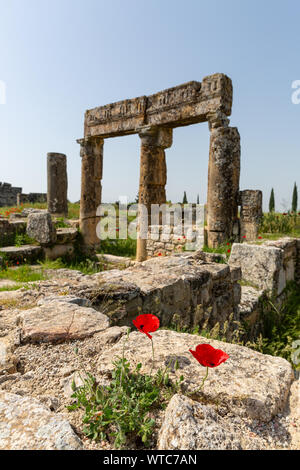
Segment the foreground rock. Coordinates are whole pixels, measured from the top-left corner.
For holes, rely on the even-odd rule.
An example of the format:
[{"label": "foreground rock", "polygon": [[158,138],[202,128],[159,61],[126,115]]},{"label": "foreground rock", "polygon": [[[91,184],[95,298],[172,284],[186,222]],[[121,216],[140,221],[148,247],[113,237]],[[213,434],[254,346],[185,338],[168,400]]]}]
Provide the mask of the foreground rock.
[{"label": "foreground rock", "polygon": [[[230,412],[237,415],[245,416],[262,421],[269,421],[284,407],[293,379],[293,371],[289,362],[281,358],[262,354],[245,347],[213,340],[194,335],[186,334],[165,330],[160,330],[152,334],[155,350],[155,369],[164,368],[170,364],[175,364],[176,357],[178,359],[179,369],[170,373],[170,377],[178,380],[180,375],[184,375],[183,390],[195,399],[223,407],[226,413]],[[141,361],[143,373],[149,373],[151,369],[151,343],[147,336],[139,332],[134,332],[129,335],[129,339],[125,349],[125,356],[133,366]],[[192,356],[188,349],[194,349],[199,343],[207,343],[216,348],[224,350],[230,357],[226,362],[218,367],[210,369],[208,377],[201,392],[197,391],[200,386],[206,371]],[[123,342],[127,339],[123,337],[117,344],[100,356],[98,363],[99,371],[109,375],[113,367],[112,363],[117,356],[122,357]]]},{"label": "foreground rock", "polygon": [[79,450],[83,448],[83,445],[72,429],[68,421],[57,414],[51,413],[48,408],[32,397],[23,397],[18,395],[0,391],[0,450]]},{"label": "foreground rock", "polygon": [[0,338],[0,375],[5,374],[10,374],[16,372],[17,360],[16,356],[13,353],[13,347],[11,338],[9,336],[5,336],[7,337]]},{"label": "foreground rock", "polygon": [[17,321],[21,326],[21,340],[23,343],[30,342],[34,343],[41,342],[55,342],[86,338],[109,327],[109,322],[108,317],[92,308],[83,307],[67,302],[52,301],[54,302],[46,302],[40,306],[25,311],[20,314]]},{"label": "foreground rock", "polygon": [[[172,398],[166,410],[161,428],[159,434],[157,448],[160,450],[239,450],[253,448],[254,440],[246,436],[241,435],[235,429],[227,420],[220,417],[212,407],[198,403],[183,395],[176,394]],[[255,448],[259,448],[259,444],[257,441]]]}]

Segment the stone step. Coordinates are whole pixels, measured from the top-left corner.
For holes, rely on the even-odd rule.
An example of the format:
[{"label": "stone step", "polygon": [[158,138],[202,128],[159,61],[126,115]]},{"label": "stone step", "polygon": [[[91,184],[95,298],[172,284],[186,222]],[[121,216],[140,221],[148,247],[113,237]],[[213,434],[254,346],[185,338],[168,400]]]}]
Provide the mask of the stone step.
[{"label": "stone step", "polygon": [[14,262],[31,262],[35,261],[43,256],[43,251],[41,247],[36,245],[23,245],[19,247],[15,246],[0,247],[0,255],[4,256],[8,260]]}]

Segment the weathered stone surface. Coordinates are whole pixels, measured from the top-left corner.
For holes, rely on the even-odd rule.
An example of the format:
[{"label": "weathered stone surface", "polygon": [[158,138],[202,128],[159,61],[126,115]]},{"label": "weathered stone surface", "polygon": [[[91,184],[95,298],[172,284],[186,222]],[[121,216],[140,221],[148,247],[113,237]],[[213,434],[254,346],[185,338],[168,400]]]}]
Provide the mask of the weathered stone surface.
[{"label": "weathered stone surface", "polygon": [[95,333],[106,329],[109,325],[108,317],[92,308],[86,307],[80,307],[75,304],[64,302],[52,301],[54,302],[46,302],[38,307],[24,311],[18,316],[18,321],[21,325],[21,340],[23,343],[30,342],[57,342],[83,338],[91,336]]},{"label": "weathered stone surface", "polygon": [[130,134],[134,133],[144,125],[162,125],[172,127],[207,121],[207,114],[220,111],[226,115],[230,115],[232,102],[232,84],[230,78],[223,74],[215,74],[203,78],[202,83],[194,81],[161,91],[148,97],[143,96],[110,104],[85,111],[85,137],[96,136],[109,137]]},{"label": "weathered stone surface", "polygon": [[68,421],[58,414],[51,413],[48,408],[32,397],[21,396],[14,394],[0,391],[0,449],[5,450],[81,450],[83,446],[80,440],[72,429]]},{"label": "weathered stone surface", "polygon": [[[186,393],[190,393],[192,398],[198,400],[205,399],[207,403],[218,404],[234,414],[264,421],[268,421],[282,409],[285,404],[294,376],[292,368],[289,362],[281,358],[262,354],[245,347],[213,340],[194,335],[186,334],[165,330],[159,330],[153,334],[155,353],[154,369],[165,368],[174,357],[184,358],[179,362],[179,369],[175,372],[170,372],[170,378],[184,376],[183,388]],[[140,362],[143,364],[142,372],[149,373],[151,369],[152,357],[150,340],[142,333],[135,331],[130,334],[125,350],[125,356],[133,366]],[[218,349],[225,351],[230,357],[224,364],[210,370],[202,391],[198,391],[205,373],[206,369],[198,364],[189,351],[202,343],[207,343]],[[117,356],[122,356],[123,343],[126,337],[120,340],[117,344],[100,356],[98,363],[100,373],[109,374],[113,368],[112,363]]]},{"label": "weathered stone surface", "polygon": [[262,210],[262,191],[256,190],[242,190],[239,194],[241,208],[240,213],[240,235],[241,241],[244,237],[248,241],[256,240],[263,213]]},{"label": "weathered stone surface", "polygon": [[244,447],[249,449],[249,438],[244,437],[236,432],[233,426],[220,417],[212,407],[196,402],[185,396],[176,394],[172,398],[166,410],[161,428],[159,432],[157,448],[160,450],[242,450]]},{"label": "weathered stone surface", "polygon": [[33,262],[40,258],[41,258],[43,252],[41,246],[29,245],[23,245],[19,247],[15,246],[8,246],[0,248],[0,252],[4,254],[7,259],[13,262]]},{"label": "weathered stone surface", "polygon": [[98,287],[91,287],[90,294],[87,288],[79,292],[84,296],[93,299],[94,303],[101,309],[103,308],[114,324],[123,325],[131,325],[131,321],[139,313],[152,313],[158,315],[163,326],[176,325],[181,327],[206,326],[212,327],[218,322],[222,325],[234,310],[238,299],[233,288],[238,284],[232,281],[229,266],[224,264],[203,264],[195,259],[190,253],[179,256],[160,257],[151,259],[122,271],[116,270],[107,271],[94,275],[93,279],[97,279]]},{"label": "weathered stone surface", "polygon": [[13,353],[13,345],[10,337],[3,337],[1,338],[0,339],[0,375],[5,374],[5,373],[10,374],[16,372],[16,367],[18,362],[17,358]]},{"label": "weathered stone surface", "polygon": [[263,291],[254,288],[250,286],[241,286],[241,298],[240,302],[238,306],[238,316],[240,321],[246,322],[247,326],[247,338],[256,338],[262,326],[261,311],[261,302],[263,299]]},{"label": "weathered stone surface", "polygon": [[74,252],[74,246],[71,242],[67,244],[56,244],[51,246],[47,246],[43,247],[43,251],[45,259],[54,260],[61,257],[66,256],[72,256]]},{"label": "weathered stone surface", "polygon": [[57,236],[57,240],[55,241],[59,244],[67,244],[71,243],[75,241],[78,234],[78,232],[77,228],[71,228],[59,228],[56,230]]},{"label": "weathered stone surface", "polygon": [[39,213],[33,213],[29,215],[27,225],[27,232],[28,236],[36,240],[42,245],[48,245],[53,244],[56,240],[56,230],[51,218],[50,212],[41,212]]},{"label": "weathered stone surface", "polygon": [[286,285],[287,281],[295,279],[295,275],[297,262],[297,248],[296,239],[287,238],[272,242],[267,242],[261,245],[247,244],[248,243],[238,244],[233,244],[229,261],[230,266],[237,266],[241,267],[242,273],[242,279],[257,286],[260,289],[272,292],[273,294],[278,295],[282,292]]},{"label": "weathered stone surface", "polygon": [[106,262],[110,264],[119,265],[124,265],[127,267],[129,267],[132,263],[132,262],[131,258],[127,257],[119,256],[108,254],[96,254],[97,257],[100,262]]},{"label": "weathered stone surface", "polygon": [[219,127],[211,130],[209,161],[208,178],[207,205],[208,245],[211,247],[215,247],[227,240],[231,239],[233,232],[233,227],[237,219],[238,211],[239,184],[240,166],[240,137],[237,128],[225,127]]},{"label": "weathered stone surface", "polygon": [[67,190],[68,186],[67,171],[67,162],[65,154],[57,153],[47,153],[47,181],[48,185],[47,194],[48,209],[51,214],[59,216],[66,216],[68,213]]}]

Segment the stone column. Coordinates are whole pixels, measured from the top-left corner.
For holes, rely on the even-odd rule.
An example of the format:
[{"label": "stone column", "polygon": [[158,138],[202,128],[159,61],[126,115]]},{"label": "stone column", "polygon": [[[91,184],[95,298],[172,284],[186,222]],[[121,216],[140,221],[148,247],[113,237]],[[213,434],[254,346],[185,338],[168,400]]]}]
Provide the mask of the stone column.
[{"label": "stone column", "polygon": [[140,173],[139,192],[139,204],[143,204],[147,209],[148,213],[148,217],[139,209],[139,223],[137,243],[137,261],[147,260],[146,239],[140,238],[148,233],[148,227],[151,223],[151,204],[164,204],[166,201],[166,196],[165,187],[167,179],[167,175],[165,155],[165,148],[172,146],[172,129],[166,128],[153,127],[143,129],[139,134],[141,141]]},{"label": "stone column", "polygon": [[237,128],[231,127],[227,127],[229,120],[221,114],[208,117],[211,131],[208,176],[207,211],[207,223],[208,229],[207,238],[209,247],[216,247],[232,238],[234,228],[237,224],[238,216],[239,183],[240,169],[240,137]]},{"label": "stone column", "polygon": [[103,146],[104,142],[103,138],[94,137],[96,138],[85,139],[81,139],[77,141],[81,146],[80,155],[82,159],[81,186],[80,215],[80,229],[85,245],[92,248],[99,245],[100,241],[96,233],[96,227],[101,218],[95,215],[98,207],[101,203],[101,198],[102,188],[101,184],[103,160]]},{"label": "stone column", "polygon": [[48,211],[52,214],[56,216],[64,217],[68,215],[68,211],[67,190],[68,188],[67,171],[66,155],[58,153],[47,153],[47,195]]},{"label": "stone column", "polygon": [[240,202],[241,206],[240,217],[240,236],[242,241],[244,237],[248,241],[252,241],[256,240],[258,236],[258,232],[262,217],[263,213],[262,208],[262,191],[258,190],[244,190],[240,192]]}]

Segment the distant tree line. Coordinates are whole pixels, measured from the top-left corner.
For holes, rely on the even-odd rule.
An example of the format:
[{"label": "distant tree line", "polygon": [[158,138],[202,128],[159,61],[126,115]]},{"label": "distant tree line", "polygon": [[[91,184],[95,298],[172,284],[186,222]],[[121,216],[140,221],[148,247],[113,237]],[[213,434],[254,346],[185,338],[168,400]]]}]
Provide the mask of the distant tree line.
[{"label": "distant tree line", "polygon": [[[297,212],[298,204],[298,191],[296,181],[294,184],[292,196],[292,201],[291,212]],[[275,201],[274,188],[272,188],[271,191],[269,202],[269,212],[274,212],[275,210]]]}]

